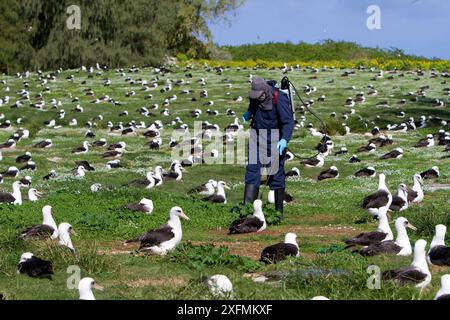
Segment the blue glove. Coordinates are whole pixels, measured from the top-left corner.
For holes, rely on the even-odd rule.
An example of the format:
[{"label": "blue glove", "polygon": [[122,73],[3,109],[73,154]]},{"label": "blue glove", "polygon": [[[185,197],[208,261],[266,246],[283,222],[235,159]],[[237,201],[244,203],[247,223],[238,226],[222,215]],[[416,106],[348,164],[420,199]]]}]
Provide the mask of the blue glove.
[{"label": "blue glove", "polygon": [[244,112],[243,119],[244,123],[246,123],[250,120],[252,116],[252,112],[248,111],[245,114]]},{"label": "blue glove", "polygon": [[283,155],[283,154],[287,147],[288,146],[288,142],[284,139],[283,139],[281,140],[280,140],[277,147],[279,151],[280,156]]}]

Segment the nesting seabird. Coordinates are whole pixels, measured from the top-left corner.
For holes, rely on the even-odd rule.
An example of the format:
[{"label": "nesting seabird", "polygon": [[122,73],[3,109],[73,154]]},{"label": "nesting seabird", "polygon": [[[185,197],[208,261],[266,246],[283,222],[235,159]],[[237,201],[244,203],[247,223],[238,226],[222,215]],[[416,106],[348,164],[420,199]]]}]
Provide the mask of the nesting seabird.
[{"label": "nesting seabird", "polygon": [[116,149],[114,150],[108,151],[103,154],[102,157],[105,158],[117,158],[122,157],[123,153],[123,149]]},{"label": "nesting seabird", "polygon": [[423,180],[420,174],[416,174],[413,178],[414,183],[412,188],[408,190],[408,201],[411,203],[420,203],[423,201],[424,197],[424,192],[422,187],[423,183]]},{"label": "nesting seabird", "polygon": [[408,256],[412,254],[412,249],[411,245],[410,240],[407,233],[407,227],[415,231],[418,230],[405,218],[400,216],[395,222],[395,227],[397,232],[397,236],[396,240],[389,240],[370,245],[360,250],[359,253],[364,256],[373,256],[381,254],[390,254],[400,256]]},{"label": "nesting seabird", "polygon": [[355,155],[353,155],[349,161],[350,164],[359,163],[362,161]]},{"label": "nesting seabird", "polygon": [[421,177],[425,180],[431,180],[438,179],[440,175],[439,167],[435,166],[431,169],[421,173]]},{"label": "nesting seabird", "polygon": [[393,199],[392,195],[386,185],[386,176],[383,174],[379,174],[379,186],[377,192],[365,198],[363,202],[363,208],[369,211],[370,214],[376,216],[382,213],[386,213],[390,207]]},{"label": "nesting seabird", "polygon": [[39,197],[41,197],[44,195],[34,188],[30,188],[28,191],[28,200],[32,202],[35,202],[39,200]]},{"label": "nesting seabird", "polygon": [[264,231],[267,227],[266,221],[262,209],[262,200],[255,200],[253,204],[254,212],[252,216],[242,219],[234,221],[231,225],[229,229],[229,234],[243,234],[247,233],[260,232]]},{"label": "nesting seabird", "polygon": [[121,168],[123,168],[123,165],[122,165],[120,160],[116,159],[118,160],[114,160],[110,161],[106,164],[106,168],[109,170]]},{"label": "nesting seabird", "polygon": [[358,150],[359,153],[374,153],[376,150],[376,145],[373,143],[371,143],[366,146],[360,147]]},{"label": "nesting seabird", "polygon": [[402,158],[404,154],[404,150],[401,148],[396,148],[396,149],[386,154],[381,157],[382,160],[397,159],[398,159]]},{"label": "nesting seabird", "polygon": [[52,262],[41,259],[28,252],[21,255],[17,269],[17,274],[26,274],[31,277],[46,277],[50,276],[54,274]]},{"label": "nesting seabird", "polygon": [[217,187],[217,181],[213,180],[209,180],[208,182],[198,187],[194,188],[189,191],[189,194],[196,194],[204,196],[209,196],[207,197],[214,195],[215,191],[215,187]]},{"label": "nesting seabird", "polygon": [[430,249],[428,254],[428,258],[429,262],[433,265],[442,266],[450,266],[450,247],[445,245],[445,240],[447,229],[446,225],[437,225],[435,235],[430,245]]},{"label": "nesting seabird", "polygon": [[435,142],[434,138],[432,134],[428,134],[426,138],[419,141],[415,146],[417,148],[429,148],[435,146]]},{"label": "nesting seabird", "polygon": [[109,147],[108,145],[108,150],[111,151],[118,149],[125,149],[127,145],[126,143],[122,141],[123,142],[117,142],[119,143],[111,144]]},{"label": "nesting seabird", "polygon": [[26,153],[22,155],[17,157],[15,161],[17,163],[25,163],[31,160],[32,158],[32,154],[30,152],[26,152]]},{"label": "nesting seabird", "polygon": [[92,289],[97,289],[95,290],[103,291],[104,289],[102,286],[98,285],[94,279],[90,278],[84,278],[79,281],[78,287],[79,293],[79,300],[85,300],[87,301],[96,300],[94,295],[92,291]]},{"label": "nesting seabird", "polygon": [[293,233],[289,233],[285,235],[285,242],[280,243],[267,247],[262,251],[260,261],[267,263],[276,263],[281,261],[285,259],[289,256],[298,257],[299,255],[299,248],[296,240],[297,236]]},{"label": "nesting seabird", "polygon": [[206,279],[206,283],[208,287],[210,292],[214,297],[219,298],[232,298],[233,290],[233,286],[230,280],[227,276],[223,275],[215,275]]},{"label": "nesting seabird", "polygon": [[385,280],[392,280],[402,285],[409,284],[416,284],[416,287],[423,289],[430,284],[432,278],[426,259],[426,254],[425,249],[427,244],[425,240],[418,240],[415,245],[414,252],[414,259],[412,263],[409,267],[383,272],[382,277]]},{"label": "nesting seabird", "polygon": [[19,181],[17,181],[12,184],[12,188],[13,190],[12,194],[8,193],[0,192],[0,203],[4,203],[18,205],[22,205],[22,199],[21,190],[19,190],[23,187],[26,187]]},{"label": "nesting seabird", "polygon": [[366,167],[368,168],[364,168],[355,173],[355,176],[358,177],[369,177],[371,178],[376,177],[376,169],[373,167]]},{"label": "nesting seabird", "polygon": [[393,240],[393,234],[389,224],[388,218],[386,213],[381,213],[377,215],[379,222],[377,231],[362,233],[351,239],[345,240],[346,244],[350,247],[357,245],[368,246],[379,243],[383,241]]},{"label": "nesting seabird", "polygon": [[187,220],[190,220],[180,207],[173,207],[170,212],[168,224],[157,229],[151,230],[142,236],[132,240],[128,240],[126,243],[140,242],[140,246],[139,251],[163,256],[167,254],[168,252],[173,251],[182,239],[182,230],[180,218]]},{"label": "nesting seabird", "polygon": [[152,172],[148,172],[146,176],[146,179],[138,179],[131,182],[130,181],[130,185],[137,187],[149,189],[151,189],[154,187],[155,187],[156,182],[155,181],[154,175]]},{"label": "nesting seabird", "polygon": [[75,170],[74,175],[77,178],[84,178],[86,174],[86,170],[84,166],[80,166]]},{"label": "nesting seabird", "polygon": [[339,151],[335,152],[335,154],[333,155],[337,156],[344,155],[348,154],[349,151],[348,150],[346,147],[342,147]]},{"label": "nesting seabird", "polygon": [[75,252],[71,239],[71,234],[75,234],[75,232],[70,224],[66,223],[61,223],[58,227],[59,245],[64,246],[68,248],[73,252]]},{"label": "nesting seabird", "polygon": [[20,170],[16,167],[12,166],[13,167],[9,167],[6,171],[1,172],[2,176],[5,178],[15,178],[20,174]]},{"label": "nesting seabird", "polygon": [[53,217],[52,208],[51,206],[47,205],[43,207],[42,212],[43,219],[42,224],[33,226],[29,228],[22,232],[19,236],[20,239],[34,239],[36,238],[41,239],[56,239],[59,235],[57,226],[55,221]]},{"label": "nesting seabird", "polygon": [[162,179],[163,170],[161,166],[156,166],[154,170],[153,176],[155,180],[155,187],[158,187],[162,185],[163,183],[163,177]]},{"label": "nesting seabird", "polygon": [[92,143],[92,146],[95,147],[104,147],[108,144],[107,143],[106,139],[103,138],[99,140]]},{"label": "nesting seabird", "polygon": [[75,154],[79,155],[82,154],[86,154],[89,150],[89,143],[88,141],[84,141],[82,146],[74,149],[73,148],[72,153]]},{"label": "nesting seabird", "polygon": [[82,166],[84,167],[86,171],[95,171],[95,168],[90,165],[88,161],[75,161],[75,164],[78,166]]},{"label": "nesting seabird", "polygon": [[34,148],[51,148],[53,144],[52,141],[53,140],[47,139],[45,140],[40,142],[34,145]]},{"label": "nesting seabird", "polygon": [[9,139],[8,141],[2,144],[0,144],[0,150],[2,149],[6,149],[10,150],[15,148],[16,146],[16,141],[13,139]]},{"label": "nesting seabird", "polygon": [[22,171],[28,170],[35,171],[36,169],[36,163],[33,161],[28,161],[25,166],[24,166],[19,170]]},{"label": "nesting seabird", "polygon": [[150,214],[152,213],[154,208],[153,201],[148,199],[143,198],[139,203],[134,203],[126,205],[125,208],[134,212],[141,212],[146,214]]},{"label": "nesting seabird", "polygon": [[323,154],[319,154],[314,158],[302,161],[301,164],[302,164],[307,168],[322,168],[325,162],[325,158]]},{"label": "nesting seabird", "polygon": [[50,173],[43,177],[43,180],[48,180],[55,179],[57,175],[56,171],[55,170],[51,170]]},{"label": "nesting seabird", "polygon": [[321,181],[329,179],[337,179],[339,176],[339,172],[337,168],[338,167],[333,166],[329,169],[324,171],[322,171],[318,177],[318,180]]},{"label": "nesting seabird", "polygon": [[397,194],[397,195],[393,196],[393,200],[389,210],[392,211],[400,212],[408,209],[409,205],[408,200],[408,189],[406,185],[404,184],[400,184]]},{"label": "nesting seabird", "polygon": [[183,175],[182,174],[182,168],[180,163],[176,163],[173,167],[171,171],[167,174],[163,175],[163,180],[166,181],[174,180],[177,181],[181,181]]},{"label": "nesting seabird", "polygon": [[294,168],[286,173],[286,177],[291,178],[301,177],[300,176],[300,170],[298,168],[294,167]]},{"label": "nesting seabird", "polygon": [[441,287],[437,294],[436,295],[434,300],[443,300],[445,301],[450,300],[450,275],[447,274],[447,275],[442,276],[441,281]]},{"label": "nesting seabird", "polygon": [[221,181],[220,180],[217,184],[217,193],[203,199],[203,201],[207,201],[209,202],[216,203],[227,204],[226,194],[225,193],[225,189],[231,190],[230,189],[225,182]]},{"label": "nesting seabird", "polygon": [[[275,204],[275,190],[269,190],[267,197],[268,201],[268,203],[273,204]],[[284,204],[290,203],[294,201],[294,200],[293,196],[286,192],[284,192]]]}]

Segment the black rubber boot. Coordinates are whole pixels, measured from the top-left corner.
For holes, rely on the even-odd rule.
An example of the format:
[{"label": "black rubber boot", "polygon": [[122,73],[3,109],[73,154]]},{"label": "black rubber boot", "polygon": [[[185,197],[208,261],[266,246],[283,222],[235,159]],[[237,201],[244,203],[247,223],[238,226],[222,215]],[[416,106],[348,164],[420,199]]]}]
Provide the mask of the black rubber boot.
[{"label": "black rubber boot", "polygon": [[244,205],[251,203],[253,204],[254,201],[257,200],[259,193],[259,188],[258,188],[254,185],[250,184],[246,184],[245,186],[244,199]]},{"label": "black rubber boot", "polygon": [[285,193],[285,189],[278,189],[274,191],[275,193],[275,209],[283,214],[284,208]]}]

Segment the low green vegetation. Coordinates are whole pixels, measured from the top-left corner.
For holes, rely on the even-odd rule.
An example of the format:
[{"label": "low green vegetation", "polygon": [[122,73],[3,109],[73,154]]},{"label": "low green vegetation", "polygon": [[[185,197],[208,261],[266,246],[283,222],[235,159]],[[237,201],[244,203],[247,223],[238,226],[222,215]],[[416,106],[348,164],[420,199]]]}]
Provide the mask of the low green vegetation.
[{"label": "low green vegetation", "polygon": [[[370,139],[365,133],[375,127],[403,121],[395,116],[400,110],[417,119],[422,115],[450,119],[448,108],[432,107],[433,99],[449,99],[442,94],[448,85],[443,78],[434,78],[429,71],[419,78],[416,73],[393,74],[394,80],[384,79],[372,80],[374,73],[358,69],[353,77],[342,77],[343,69],[321,69],[313,75],[307,67],[288,74],[299,89],[308,84],[317,87],[317,92],[304,99],[314,99],[313,111],[335,128],[340,126],[343,113],[349,113],[348,124],[353,132],[345,137],[338,127],[333,137],[336,150],[347,146],[349,155],[328,156],[325,167],[337,166],[341,172],[338,180],[318,182],[317,177],[321,169],[303,169],[297,159],[287,164],[287,171],[295,166],[300,168],[301,178],[288,181],[287,191],[295,200],[286,206],[284,219],[280,221],[269,204],[263,208],[271,222],[267,230],[259,234],[228,236],[228,227],[232,221],[252,211],[241,207],[245,167],[241,165],[201,165],[188,168],[181,182],[169,182],[149,191],[129,186],[132,180],[145,177],[146,172],[160,165],[168,170],[171,160],[171,151],[168,145],[173,128],[168,124],[178,116],[192,129],[194,120],[216,123],[223,129],[235,120],[224,112],[231,107],[239,118],[247,108],[248,76],[252,74],[278,80],[283,76],[279,69],[227,69],[219,74],[213,69],[197,65],[193,70],[175,67],[164,75],[155,73],[152,68],[145,68],[135,74],[127,73],[130,77],[151,80],[158,75],[160,81],[185,79],[192,82],[167,93],[153,90],[153,100],[143,100],[146,95],[139,84],[131,85],[115,70],[89,75],[84,71],[71,70],[60,73],[54,82],[47,82],[51,91],[43,93],[47,103],[43,110],[32,109],[26,101],[19,109],[10,109],[25,81],[29,82],[31,100],[43,90],[36,74],[29,78],[1,77],[0,98],[9,95],[12,100],[0,110],[14,124],[12,129],[0,130],[0,142],[6,141],[20,126],[31,130],[30,138],[19,142],[15,150],[2,152],[1,171],[16,165],[15,157],[31,151],[38,168],[36,172],[22,171],[20,177],[31,175],[35,187],[46,195],[35,204],[26,200],[22,206],[0,205],[0,293],[4,299],[78,299],[78,291],[67,289],[68,266],[80,266],[82,276],[91,276],[107,290],[95,293],[97,299],[211,299],[201,277],[222,273],[232,279],[236,299],[309,299],[317,295],[327,296],[331,299],[432,299],[439,288],[441,275],[448,273],[448,268],[432,268],[433,283],[421,293],[415,287],[402,287],[382,282],[380,291],[367,289],[368,266],[377,265],[383,270],[409,265],[412,258],[384,257],[364,258],[343,249],[343,240],[364,231],[374,230],[377,226],[360,207],[363,198],[377,190],[378,179],[354,178],[353,173],[366,166],[375,166],[378,172],[386,174],[389,187],[394,193],[401,182],[411,186],[413,175],[438,165],[442,175],[437,181],[425,183],[426,200],[402,213],[419,231],[410,233],[412,243],[422,237],[430,243],[436,223],[450,224],[449,190],[432,191],[432,186],[448,184],[450,180],[449,159],[442,146],[417,150],[413,145],[428,134],[437,132],[442,126],[431,124],[426,128],[404,134],[393,133],[394,145],[405,149],[405,158],[395,161],[378,160],[390,147],[377,150],[374,154],[360,154],[361,164],[349,164],[348,159]],[[192,220],[183,222],[183,241],[176,251],[164,258],[137,253],[137,246],[123,243],[165,223],[172,206],[180,206]],[[24,242],[17,239],[19,232],[42,221],[41,207],[48,204],[53,207],[56,223],[70,222],[77,234],[72,238],[76,251],[75,256],[52,242]],[[163,147],[158,151],[151,151],[141,129],[135,137],[110,134],[106,122],[144,121],[148,125],[158,118],[167,125],[162,133]],[[71,150],[86,140],[91,142],[104,137],[110,144],[123,141],[128,144],[122,162],[124,168],[107,171],[102,156],[105,148],[91,148],[87,155],[72,155]],[[299,258],[268,266],[258,262],[263,247],[283,241],[286,232],[296,232],[301,253]],[[53,280],[32,278],[15,274],[20,255],[28,251],[55,264]],[[205,204],[201,196],[188,195],[188,191],[210,179],[223,180],[232,188],[227,193],[228,204],[224,205]],[[301,157],[313,156],[320,138],[313,137],[303,128],[295,132],[288,148]],[[145,117],[136,112],[139,108],[161,103],[171,94],[179,96],[170,106],[170,117],[164,117],[156,110],[153,117]],[[378,97],[368,97],[366,104],[356,106],[354,116],[344,104],[346,99],[368,89],[371,84],[378,90]],[[146,197],[153,200],[155,208],[151,216],[131,213],[123,206]],[[87,173],[85,179],[75,179],[72,171],[77,160],[87,160],[97,171]],[[427,98],[401,106],[398,101],[428,84]],[[281,275],[280,280],[264,284],[252,282],[253,273],[273,273]],[[92,100],[106,94],[123,104],[117,107],[107,103],[93,104]],[[67,117],[57,120],[58,110],[51,108],[50,99],[61,101]],[[47,150],[33,149],[32,145],[47,138],[52,139],[54,146]],[[196,81],[201,78],[206,78],[209,99],[200,99],[199,92],[204,88]],[[85,139],[87,121],[96,122],[94,139]],[[84,113],[75,113],[73,97],[79,97]],[[56,118],[60,129],[47,128],[43,122]],[[47,182],[41,179],[54,168],[59,176]],[[190,112],[198,108],[204,110],[199,119],[190,118]],[[11,192],[12,179],[6,178],[1,190]],[[319,129],[319,123],[307,112],[305,126],[310,122]],[[92,193],[89,186],[99,182],[103,188],[97,193]],[[206,108],[219,110],[219,117],[207,116]],[[180,95],[181,89],[193,89],[192,95]],[[215,100],[214,107],[203,107],[203,102]],[[83,94],[88,87],[96,93],[94,97]],[[67,125],[73,117],[79,121],[77,127]],[[338,120],[330,121],[330,112],[337,112]],[[113,82],[108,88],[102,84],[107,77]],[[390,107],[383,108],[376,105],[387,100]],[[239,104],[232,100],[240,95],[245,101]],[[124,95],[133,89],[137,95],[128,98]],[[92,120],[100,114],[105,118],[101,121]],[[322,95],[326,96],[325,102],[316,101]],[[233,89],[224,88],[227,83],[232,83]],[[118,116],[125,109],[129,116]],[[15,123],[19,117],[24,121],[19,125]],[[73,82],[65,79],[74,74]],[[359,123],[360,116],[366,125]]]}]

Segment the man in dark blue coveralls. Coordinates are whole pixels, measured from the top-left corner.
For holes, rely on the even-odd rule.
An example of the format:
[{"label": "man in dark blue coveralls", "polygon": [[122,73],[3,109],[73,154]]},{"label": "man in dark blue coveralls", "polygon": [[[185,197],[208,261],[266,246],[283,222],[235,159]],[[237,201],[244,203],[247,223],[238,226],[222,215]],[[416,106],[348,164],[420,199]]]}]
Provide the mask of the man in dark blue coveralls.
[{"label": "man in dark blue coveralls", "polygon": [[256,78],[252,83],[252,89],[249,94],[250,102],[248,111],[243,116],[244,122],[248,122],[252,118],[249,148],[249,158],[245,180],[245,184],[244,204],[252,203],[258,198],[261,181],[262,169],[267,168],[268,181],[270,189],[275,191],[275,206],[277,211],[283,212],[283,205],[285,197],[285,172],[284,168],[286,156],[287,147],[292,135],[295,124],[291,102],[287,94],[260,78]]}]

